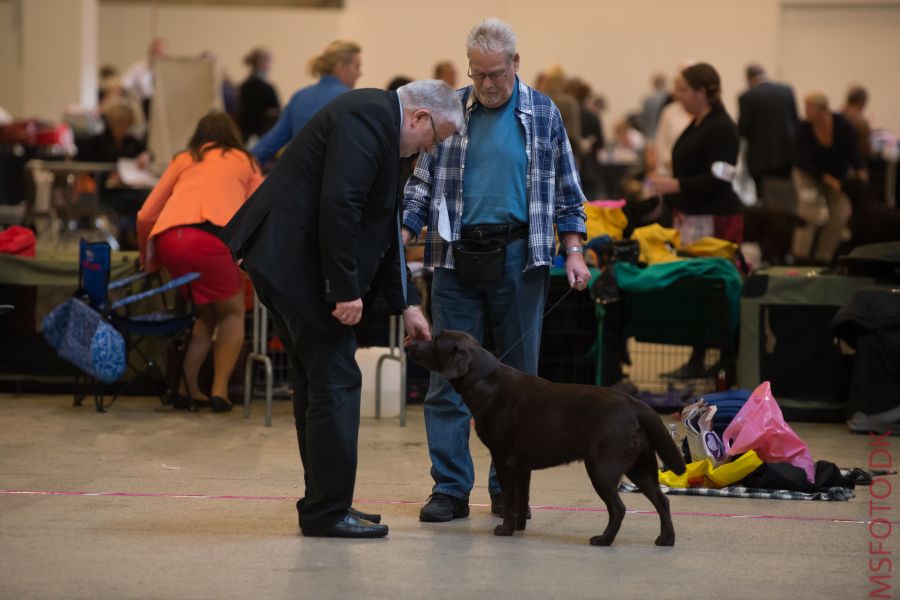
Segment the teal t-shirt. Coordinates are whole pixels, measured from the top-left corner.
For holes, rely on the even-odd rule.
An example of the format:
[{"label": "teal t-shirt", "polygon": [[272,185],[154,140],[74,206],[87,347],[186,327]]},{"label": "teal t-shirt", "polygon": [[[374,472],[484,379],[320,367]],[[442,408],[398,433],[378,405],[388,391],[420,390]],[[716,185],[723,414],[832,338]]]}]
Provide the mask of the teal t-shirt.
[{"label": "teal t-shirt", "polygon": [[528,222],[526,190],[527,157],[525,149],[526,140],[524,128],[515,113],[519,86],[515,86],[511,98],[503,105],[494,109],[478,106],[470,117],[468,127],[469,140],[464,167],[462,225],[524,223]]}]

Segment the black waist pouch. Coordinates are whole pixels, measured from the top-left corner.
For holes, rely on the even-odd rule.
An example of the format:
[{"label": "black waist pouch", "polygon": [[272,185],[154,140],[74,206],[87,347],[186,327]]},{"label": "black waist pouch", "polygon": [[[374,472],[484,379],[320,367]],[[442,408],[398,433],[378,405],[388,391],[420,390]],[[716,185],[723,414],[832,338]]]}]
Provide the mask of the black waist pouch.
[{"label": "black waist pouch", "polygon": [[461,281],[468,283],[486,283],[500,281],[504,275],[506,255],[506,240],[482,240],[460,239],[451,243],[457,275]]}]

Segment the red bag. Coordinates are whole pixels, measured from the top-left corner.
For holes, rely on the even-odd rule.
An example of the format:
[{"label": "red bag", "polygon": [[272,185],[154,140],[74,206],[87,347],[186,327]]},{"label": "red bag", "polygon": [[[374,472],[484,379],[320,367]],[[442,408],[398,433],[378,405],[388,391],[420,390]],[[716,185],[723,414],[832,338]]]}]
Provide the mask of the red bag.
[{"label": "red bag", "polygon": [[20,226],[12,226],[0,232],[0,253],[10,254],[28,257],[34,257],[35,253],[36,239],[33,231],[27,228]]}]

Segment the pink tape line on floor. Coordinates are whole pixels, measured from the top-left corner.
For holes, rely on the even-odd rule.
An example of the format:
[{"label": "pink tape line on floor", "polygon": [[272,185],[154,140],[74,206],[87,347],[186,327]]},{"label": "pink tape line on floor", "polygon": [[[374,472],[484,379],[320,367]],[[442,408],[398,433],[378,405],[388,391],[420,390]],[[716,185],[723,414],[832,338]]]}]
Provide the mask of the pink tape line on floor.
[{"label": "pink tape line on floor", "polygon": [[[142,492],[104,492],[82,491],[24,490],[0,489],[0,495],[70,496],[85,497],[165,498],[184,499],[262,501],[296,501],[296,497],[290,496],[215,495],[164,493]],[[714,518],[756,519],[813,522],[840,524],[852,524],[869,525],[871,521],[822,517],[810,517],[795,515],[765,515],[709,512],[673,511],[672,516],[708,517]],[[571,507],[548,505],[532,505],[532,510],[587,512],[606,512],[605,508],[587,507]],[[356,499],[353,503],[364,504],[403,505],[422,505],[420,501],[365,499]],[[632,514],[655,515],[655,511],[629,510],[625,512]],[[473,503],[469,506],[486,507],[490,505]],[[900,521],[889,521],[893,525],[900,525]]]}]

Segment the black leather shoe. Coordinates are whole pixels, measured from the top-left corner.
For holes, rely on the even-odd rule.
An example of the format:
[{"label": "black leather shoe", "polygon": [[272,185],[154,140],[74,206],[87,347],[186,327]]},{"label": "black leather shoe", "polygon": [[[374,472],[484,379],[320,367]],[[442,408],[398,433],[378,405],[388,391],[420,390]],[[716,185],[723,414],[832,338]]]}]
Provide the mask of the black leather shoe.
[{"label": "black leather shoe", "polygon": [[348,514],[353,517],[359,519],[371,522],[377,524],[381,522],[381,515],[374,513],[366,513],[358,510],[352,507],[348,508]]},{"label": "black leather shoe", "polygon": [[[503,517],[505,507],[503,492],[491,495],[491,513],[495,515]],[[529,505],[526,515],[526,519],[532,519],[532,512]]]},{"label": "black leather shoe", "polygon": [[303,535],[307,537],[361,538],[378,538],[385,537],[388,533],[388,526],[385,524],[377,524],[355,518],[348,513],[342,520],[327,528],[321,530],[303,531]]},{"label": "black leather shoe", "polygon": [[470,511],[467,499],[460,499],[441,493],[433,493],[420,511],[419,518],[421,522],[446,522],[454,519],[467,517]]},{"label": "black leather shoe", "polygon": [[[362,512],[352,507],[347,510],[349,515],[357,519],[368,521],[372,523],[380,523],[382,518],[380,514]],[[300,514],[304,501],[301,497],[296,503],[296,508],[298,512],[298,522],[302,530],[302,518]]]}]

